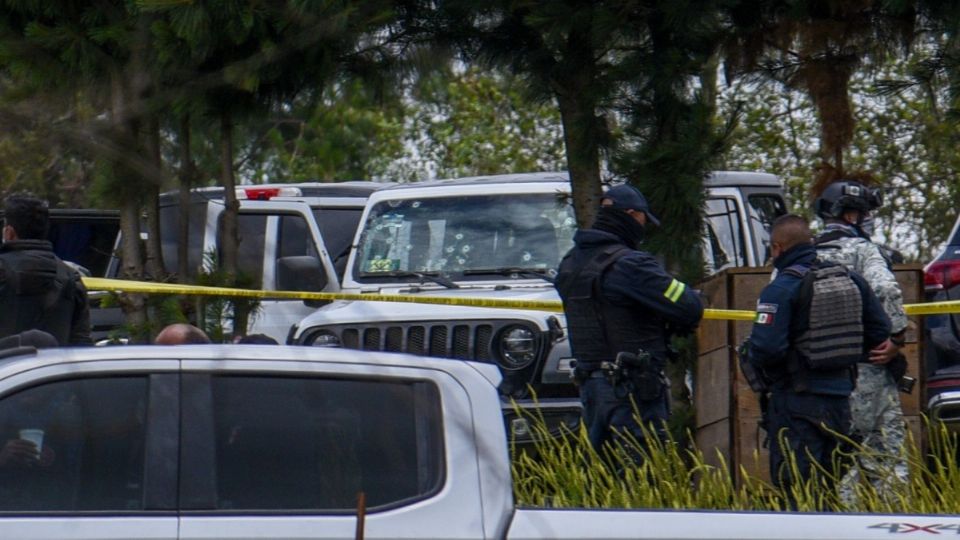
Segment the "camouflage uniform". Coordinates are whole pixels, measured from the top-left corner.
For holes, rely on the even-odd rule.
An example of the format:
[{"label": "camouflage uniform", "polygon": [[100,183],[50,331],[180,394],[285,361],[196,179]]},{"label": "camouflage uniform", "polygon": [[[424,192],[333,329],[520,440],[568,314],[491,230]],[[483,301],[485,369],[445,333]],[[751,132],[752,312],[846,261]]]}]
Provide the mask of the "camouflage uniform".
[{"label": "camouflage uniform", "polygon": [[[856,387],[850,397],[852,425],[851,435],[856,440],[860,440],[866,452],[857,457],[857,466],[853,466],[841,480],[839,489],[841,500],[849,506],[856,502],[855,486],[860,482],[861,473],[868,477],[879,494],[890,493],[892,482],[907,482],[908,469],[903,450],[906,432],[897,385],[885,367],[861,363],[858,367]],[[819,260],[841,264],[863,276],[881,302],[891,322],[891,332],[895,335],[907,327],[907,319],[903,308],[902,293],[888,264],[877,245],[859,236],[852,226],[836,223],[829,223],[823,234],[840,231],[849,235],[816,245]]]}]

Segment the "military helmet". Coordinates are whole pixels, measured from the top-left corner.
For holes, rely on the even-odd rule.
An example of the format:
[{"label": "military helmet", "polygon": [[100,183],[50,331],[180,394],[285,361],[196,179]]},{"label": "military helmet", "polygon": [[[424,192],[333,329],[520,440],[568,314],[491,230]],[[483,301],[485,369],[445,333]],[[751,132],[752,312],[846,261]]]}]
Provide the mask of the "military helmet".
[{"label": "military helmet", "polygon": [[865,186],[859,182],[851,180],[838,180],[828,185],[814,203],[814,209],[817,215],[824,219],[836,219],[841,217],[844,211],[851,210],[859,210],[864,214],[882,206],[882,195],[878,190]]}]

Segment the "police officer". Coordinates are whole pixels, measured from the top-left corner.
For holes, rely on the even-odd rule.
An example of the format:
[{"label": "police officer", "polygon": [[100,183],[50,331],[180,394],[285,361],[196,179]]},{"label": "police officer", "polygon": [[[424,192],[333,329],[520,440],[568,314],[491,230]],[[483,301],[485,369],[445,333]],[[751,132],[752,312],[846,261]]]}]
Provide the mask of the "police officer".
[{"label": "police officer", "polygon": [[908,466],[902,454],[906,433],[897,383],[906,370],[906,360],[899,352],[903,345],[907,319],[903,308],[902,293],[883,251],[871,241],[864,227],[870,219],[870,212],[880,206],[881,200],[877,192],[857,181],[839,180],[828,185],[814,204],[816,213],[825,223],[824,231],[815,240],[819,259],[843,265],[863,276],[880,301],[891,322],[892,335],[871,353],[859,367],[856,388],[851,396],[852,434],[868,452],[858,453],[858,465],[847,472],[840,484],[840,499],[849,505],[855,502],[855,488],[863,472],[880,493],[890,492],[891,483],[908,481]]},{"label": "police officer", "polygon": [[46,202],[28,195],[16,194],[5,198],[4,209],[3,244],[0,248],[0,299],[4,311],[0,321],[0,338],[36,328],[49,333],[62,345],[83,345],[91,343],[89,312],[87,293],[79,274],[55,255],[47,238],[49,223],[49,210]]},{"label": "police officer", "polygon": [[[684,332],[693,330],[702,318],[703,306],[698,294],[685,284],[671,277],[650,254],[638,249],[647,225],[660,225],[640,191],[628,184],[611,187],[603,196],[597,219],[591,228],[579,230],[574,237],[575,244],[561,262],[555,285],[563,301],[572,351],[577,362],[573,375],[579,386],[584,418],[593,447],[599,450],[604,444],[627,432],[642,442],[642,431],[634,416],[635,412],[661,437],[665,435],[665,423],[669,415],[669,395],[667,381],[663,373],[671,331]],[[622,364],[615,363],[619,353],[625,353]]]},{"label": "police officer", "polygon": [[789,494],[794,482],[786,455],[792,452],[801,479],[808,478],[814,461],[830,471],[831,457],[839,442],[828,430],[842,434],[848,433],[850,416],[848,398],[854,386],[854,371],[857,361],[866,358],[868,351],[887,340],[890,326],[879,302],[861,276],[834,266],[853,280],[854,287],[843,277],[848,295],[815,320],[820,310],[813,311],[811,287],[802,288],[806,274],[816,269],[816,253],[807,221],[800,216],[787,215],[775,220],[771,233],[771,249],[778,276],[761,291],[756,317],[743,359],[755,372],[762,373],[768,385],[769,399],[766,414],[768,435],[772,441],[770,452],[770,469],[772,482]]}]

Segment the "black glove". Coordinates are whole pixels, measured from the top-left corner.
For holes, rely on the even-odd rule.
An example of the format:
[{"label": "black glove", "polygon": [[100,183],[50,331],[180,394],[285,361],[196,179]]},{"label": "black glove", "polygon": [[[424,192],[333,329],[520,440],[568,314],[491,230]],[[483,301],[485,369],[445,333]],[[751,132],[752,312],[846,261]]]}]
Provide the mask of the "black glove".
[{"label": "black glove", "polygon": [[739,358],[739,364],[744,377],[751,389],[759,394],[763,394],[769,390],[769,385],[767,380],[762,371],[754,366],[749,357],[749,346],[750,340],[748,338],[737,347],[736,352]]},{"label": "black glove", "polygon": [[903,353],[898,353],[895,357],[885,364],[885,365],[894,381],[899,381],[906,374],[907,368],[907,359]]}]

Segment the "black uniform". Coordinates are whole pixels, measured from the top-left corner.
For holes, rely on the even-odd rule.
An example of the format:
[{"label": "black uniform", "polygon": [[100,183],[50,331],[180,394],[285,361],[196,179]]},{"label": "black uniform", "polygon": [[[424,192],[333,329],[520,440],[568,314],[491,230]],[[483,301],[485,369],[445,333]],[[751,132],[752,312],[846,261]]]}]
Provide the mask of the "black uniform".
[{"label": "black uniform", "polygon": [[[766,374],[770,388],[766,430],[773,441],[770,448],[771,478],[774,484],[788,489],[794,480],[786,461],[787,452],[793,453],[800,478],[809,477],[814,461],[829,471],[838,440],[832,432],[848,435],[850,424],[849,396],[854,387],[855,378],[851,367],[829,370],[812,370],[799,343],[803,339],[813,342],[814,338],[804,338],[805,332],[810,328],[811,308],[801,300],[804,280],[795,269],[807,270],[817,264],[815,247],[811,244],[800,244],[789,249],[773,262],[779,272],[776,278],[761,291],[746,358],[756,372]],[[850,276],[859,291],[861,331],[842,335],[855,338],[860,345],[852,361],[865,361],[869,350],[884,341],[890,334],[890,323],[879,301],[861,277],[851,271]],[[839,354],[843,352],[839,340],[808,345]]]},{"label": "black uniform", "polygon": [[[662,369],[666,360],[670,328],[687,332],[697,326],[703,314],[703,305],[695,291],[669,275],[649,253],[632,249],[638,238],[627,238],[629,227],[604,227],[605,220],[600,218],[594,228],[578,231],[574,237],[575,245],[560,264],[556,287],[563,301],[572,352],[577,361],[575,375],[580,383],[580,394],[591,443],[598,449],[618,431],[627,431],[642,441],[641,431],[633,417],[635,404],[643,421],[649,422],[661,433],[669,412],[669,395]],[[637,353],[641,349],[651,356],[650,371],[644,381],[623,381],[615,385],[603,375],[602,362],[613,362],[619,352]]]},{"label": "black uniform", "polygon": [[43,240],[17,240],[4,243],[0,248],[0,298],[4,313],[0,320],[0,337],[5,337],[31,329],[37,329],[47,332],[55,337],[60,345],[83,345],[91,343],[88,299],[86,290],[78,273],[63,262],[53,253],[51,242]]}]

